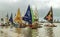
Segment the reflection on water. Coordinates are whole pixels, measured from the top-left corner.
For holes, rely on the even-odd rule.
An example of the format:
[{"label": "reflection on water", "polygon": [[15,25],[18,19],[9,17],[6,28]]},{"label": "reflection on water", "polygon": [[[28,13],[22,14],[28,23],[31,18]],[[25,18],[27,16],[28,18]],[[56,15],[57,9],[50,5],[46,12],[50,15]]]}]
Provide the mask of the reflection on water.
[{"label": "reflection on water", "polygon": [[16,33],[18,33],[18,36],[16,37],[19,37],[19,35],[21,32],[20,33],[21,28],[16,28]]},{"label": "reflection on water", "polygon": [[47,27],[45,28],[46,34],[46,36],[51,37],[53,37],[53,28],[51,27]]},{"label": "reflection on water", "polygon": [[[8,32],[5,32],[1,30],[0,31],[0,37],[8,37],[8,33],[7,35]],[[1,27],[2,29],[4,28],[2,27]]]},{"label": "reflection on water", "polygon": [[24,37],[32,37],[32,33],[31,30],[33,30],[29,27],[25,28],[24,27],[23,35],[24,33]]},{"label": "reflection on water", "polygon": [[55,24],[58,26],[56,27],[51,28],[53,27],[44,27],[44,24],[42,28],[34,29],[28,28],[30,27],[22,28],[18,28],[12,27],[12,29],[9,25],[9,27],[1,27],[0,25],[0,37],[60,37],[60,23]]},{"label": "reflection on water", "polygon": [[37,29],[32,29],[32,37],[37,37],[38,35],[38,33]]}]

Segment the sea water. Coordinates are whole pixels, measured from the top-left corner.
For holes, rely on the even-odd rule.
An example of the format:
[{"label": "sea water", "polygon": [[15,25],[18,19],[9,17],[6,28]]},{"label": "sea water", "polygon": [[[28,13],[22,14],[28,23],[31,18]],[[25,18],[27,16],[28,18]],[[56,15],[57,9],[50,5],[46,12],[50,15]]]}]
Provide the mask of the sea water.
[{"label": "sea water", "polygon": [[[60,37],[60,23],[53,23],[58,26],[57,27],[45,27],[44,25],[48,23],[42,23],[43,25],[42,25],[42,28],[38,28],[38,29],[32,29],[30,27],[26,27],[26,28],[20,28],[19,30],[16,30],[16,28],[15,27],[13,27],[12,28],[10,26],[6,28],[6,27],[2,27],[0,26],[0,37]],[[18,31],[18,32],[17,32]]]}]

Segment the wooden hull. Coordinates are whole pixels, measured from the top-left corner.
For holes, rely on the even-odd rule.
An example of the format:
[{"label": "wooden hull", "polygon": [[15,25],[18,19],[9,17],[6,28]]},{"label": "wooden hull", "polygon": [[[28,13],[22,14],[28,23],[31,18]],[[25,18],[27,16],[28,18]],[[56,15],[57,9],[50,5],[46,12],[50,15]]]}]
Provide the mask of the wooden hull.
[{"label": "wooden hull", "polygon": [[25,25],[20,25],[20,28],[25,28],[27,26]]},{"label": "wooden hull", "polygon": [[30,25],[30,29],[31,28],[33,29],[42,28],[42,26],[34,25]]},{"label": "wooden hull", "polygon": [[52,24],[53,25],[47,24],[43,26],[50,27],[58,27],[56,25]]},{"label": "wooden hull", "polygon": [[18,28],[22,28],[29,27],[33,29],[41,28],[43,26],[40,25],[39,27],[38,24],[31,25],[21,24],[23,25],[19,24],[21,25],[15,24],[14,23],[14,27]]},{"label": "wooden hull", "polygon": [[1,24],[0,26],[11,26],[9,25]]},{"label": "wooden hull", "polygon": [[38,27],[30,27],[33,29],[42,28],[42,26]]}]

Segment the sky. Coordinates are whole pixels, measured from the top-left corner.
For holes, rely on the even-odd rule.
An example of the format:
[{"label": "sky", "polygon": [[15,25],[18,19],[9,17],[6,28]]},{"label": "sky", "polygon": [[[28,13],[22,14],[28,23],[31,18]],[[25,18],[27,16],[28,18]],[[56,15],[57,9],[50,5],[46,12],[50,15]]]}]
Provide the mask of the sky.
[{"label": "sky", "polygon": [[20,8],[21,15],[22,15],[23,17],[26,12],[28,6],[29,4],[32,8],[33,9],[37,8],[38,12],[39,18],[43,19],[44,17],[48,12],[51,6],[53,7],[54,17],[54,19],[60,19],[60,0],[0,0],[0,19],[3,15],[4,18],[8,12],[9,15],[9,17],[12,12],[14,16],[16,12],[17,14],[17,9]]}]

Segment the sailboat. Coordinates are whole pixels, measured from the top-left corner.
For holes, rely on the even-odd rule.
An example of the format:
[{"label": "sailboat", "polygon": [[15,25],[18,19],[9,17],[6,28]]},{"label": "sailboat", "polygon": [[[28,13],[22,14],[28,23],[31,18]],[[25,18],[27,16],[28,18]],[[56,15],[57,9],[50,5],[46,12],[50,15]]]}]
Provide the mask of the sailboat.
[{"label": "sailboat", "polygon": [[32,29],[41,28],[42,26],[41,25],[43,24],[39,24],[39,20],[37,8],[35,8],[34,12],[31,8],[32,18],[32,27],[33,25]]},{"label": "sailboat", "polygon": [[39,28],[38,27],[38,22],[37,24],[38,19],[35,19],[35,16],[33,12],[32,8],[30,8],[30,5],[29,5],[26,12],[25,16],[23,18],[24,21],[28,22],[28,26],[33,29]]},{"label": "sailboat", "polygon": [[9,19],[8,12],[5,19],[5,25],[7,26],[11,25],[9,23]]},{"label": "sailboat", "polygon": [[[22,23],[22,18],[20,13],[20,9],[18,7],[18,11],[15,17],[14,21],[16,24],[15,23],[16,26],[21,28],[25,28],[25,24]],[[17,24],[18,24],[18,25],[17,26]]]},{"label": "sailboat", "polygon": [[3,17],[2,19],[1,17],[1,25],[0,26],[5,26],[4,21]]},{"label": "sailboat", "polygon": [[53,12],[52,7],[51,7],[48,13],[44,18],[46,20],[50,23],[52,24],[48,24],[44,26],[51,27],[55,27],[57,26],[53,24]]},{"label": "sailboat", "polygon": [[25,26],[32,26],[32,16],[30,6],[30,4],[27,9],[26,13],[23,18],[23,20],[27,23],[25,24],[29,24]]},{"label": "sailboat", "polygon": [[13,15],[12,12],[9,20],[12,25],[13,22]]},{"label": "sailboat", "polygon": [[5,26],[4,21],[3,12],[2,14],[1,21],[1,25],[0,26]]}]

